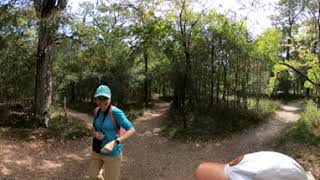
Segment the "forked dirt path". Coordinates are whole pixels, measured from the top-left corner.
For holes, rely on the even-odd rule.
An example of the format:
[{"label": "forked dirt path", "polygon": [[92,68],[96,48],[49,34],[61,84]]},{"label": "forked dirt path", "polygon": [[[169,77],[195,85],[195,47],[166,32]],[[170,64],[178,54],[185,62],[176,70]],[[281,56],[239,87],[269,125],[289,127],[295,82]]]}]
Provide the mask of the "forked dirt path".
[{"label": "forked dirt path", "polygon": [[185,180],[194,179],[193,173],[199,163],[206,161],[227,161],[237,156],[237,155],[260,150],[272,150],[270,148],[273,140],[285,132],[288,126],[299,118],[299,111],[302,104],[298,101],[294,101],[283,106],[265,123],[256,128],[246,130],[226,138],[220,142],[199,143],[195,142],[184,143],[173,141],[161,136],[157,135],[158,128],[162,126],[163,120],[170,118],[165,114],[166,108],[156,108],[135,122],[137,133],[126,145],[126,152],[125,150],[126,159],[122,173],[124,179],[136,180],[138,179]]},{"label": "forked dirt path", "polygon": [[[262,150],[271,150],[273,140],[278,137],[287,130],[288,126],[299,118],[299,112],[302,105],[300,101],[292,101],[279,110],[267,121],[258,127],[249,129],[226,138],[219,142],[210,142],[206,143],[190,142],[184,143],[174,141],[159,135],[159,132],[169,118],[167,112],[170,103],[159,102],[150,110],[146,111],[143,116],[134,121],[137,134],[125,143],[124,161],[121,174],[123,180],[188,180],[194,179],[193,173],[199,163],[205,161],[227,161],[240,154]],[[72,179],[76,180],[87,179],[86,175],[91,151],[91,138],[87,137],[80,140],[64,142],[30,140],[30,142],[0,137],[0,179],[67,179]],[[91,122],[92,118],[85,114],[72,111],[71,114],[80,118],[89,123]]]}]

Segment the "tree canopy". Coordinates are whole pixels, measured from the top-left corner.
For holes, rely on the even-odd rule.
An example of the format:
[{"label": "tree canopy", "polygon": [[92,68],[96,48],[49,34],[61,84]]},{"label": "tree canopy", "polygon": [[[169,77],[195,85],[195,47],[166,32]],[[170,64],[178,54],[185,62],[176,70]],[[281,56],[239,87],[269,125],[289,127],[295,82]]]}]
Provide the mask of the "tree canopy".
[{"label": "tree canopy", "polygon": [[[92,104],[95,88],[100,84],[108,84],[113,92],[113,99],[127,104],[134,103],[142,103],[147,107],[151,97],[156,94],[173,99],[173,109],[183,115],[197,107],[219,107],[247,108],[249,97],[259,98],[266,95],[270,96],[281,92],[309,96],[320,105],[320,58],[319,1],[300,1],[282,0],[278,2],[275,13],[272,18],[275,25],[253,40],[247,26],[247,20],[220,13],[213,9],[193,10],[192,1],[186,0],[172,0],[168,1],[152,0],[147,1],[135,0],[84,2],[80,4],[80,9],[76,12],[65,8],[68,1],[21,1],[9,0],[0,3],[0,50],[1,54],[0,61],[1,66],[0,81],[0,101],[10,101],[21,100],[31,102],[35,108],[34,112],[42,118],[49,110],[52,99],[54,104],[61,103],[64,97],[72,104]],[[186,127],[186,119],[182,118]]]}]

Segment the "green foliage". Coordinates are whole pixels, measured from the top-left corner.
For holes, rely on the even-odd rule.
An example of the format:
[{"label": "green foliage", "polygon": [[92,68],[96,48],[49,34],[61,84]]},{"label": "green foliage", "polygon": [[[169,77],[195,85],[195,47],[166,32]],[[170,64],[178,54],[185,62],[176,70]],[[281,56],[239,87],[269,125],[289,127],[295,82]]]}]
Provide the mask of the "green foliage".
[{"label": "green foliage", "polygon": [[320,109],[318,108],[317,107],[315,103],[311,101],[307,101],[304,107],[304,111],[301,113],[301,117],[297,123],[290,129],[289,134],[291,137],[299,141],[300,141],[317,145],[318,144],[320,144]]},{"label": "green foliage", "polygon": [[35,29],[33,25],[35,24],[35,12],[32,8],[28,6],[20,8],[9,4],[0,6],[0,54],[0,65],[1,69],[0,78],[0,99],[7,100],[13,102],[17,99],[32,97],[34,91],[32,90],[34,85],[34,71],[31,70],[35,68],[34,54],[36,50],[35,45]]},{"label": "green foliage", "polygon": [[[301,59],[303,59],[305,60],[304,67],[309,67],[306,74],[309,79],[318,84],[320,84],[320,68],[319,61],[315,54],[312,53],[308,50],[301,52]],[[319,88],[319,85],[318,87],[314,84],[312,82],[312,84],[308,81],[306,81],[305,86],[306,87],[313,89]]]},{"label": "green foliage", "polygon": [[275,110],[279,109],[281,103],[278,101],[274,101],[265,99],[261,99],[258,106],[256,100],[252,99],[248,102],[248,109],[240,109],[222,108],[217,107],[208,113],[203,112],[199,112],[194,114],[194,119],[191,125],[187,129],[182,128],[178,128],[174,138],[182,140],[192,140],[196,139],[201,140],[210,140],[223,137],[231,133],[238,132],[259,124],[265,121]]},{"label": "green foliage", "polygon": [[254,99],[249,99],[248,104],[248,109],[252,111],[255,111],[263,117],[260,118],[265,118],[269,116],[270,115],[275,111],[280,108],[281,104],[282,104],[281,101],[277,100],[261,99],[260,99],[258,103],[258,101]]},{"label": "green foliage", "polygon": [[265,59],[265,61],[270,61],[265,63],[272,63],[270,62],[276,63],[280,61],[279,52],[280,54],[281,46],[282,34],[280,33],[282,32],[277,29],[274,28],[270,29],[269,29],[260,36],[256,42],[258,51]]},{"label": "green foliage", "polygon": [[52,119],[50,122],[49,128],[46,131],[44,135],[45,138],[64,139],[75,139],[87,136],[90,136],[90,130],[82,120],[77,119],[70,117],[69,116],[66,120],[64,113],[60,112],[56,112],[52,114]]},{"label": "green foliage", "polygon": [[269,96],[273,93],[278,90],[283,91],[284,89],[288,89],[288,87],[281,88],[281,84],[282,86],[286,86],[288,82],[285,80],[288,80],[288,67],[280,64],[275,64],[273,67],[273,72],[275,75],[271,78],[270,78],[269,82],[267,90],[266,88],[266,92]]},{"label": "green foliage", "polygon": [[[303,84],[303,87],[316,90],[320,86],[316,85],[319,84],[320,71],[320,67],[318,63],[318,59],[314,53],[310,52],[310,50],[304,50],[299,52],[297,60],[293,59],[289,61],[283,62],[287,65],[281,64],[275,64],[273,68],[274,77],[272,77],[269,83],[267,91],[269,95],[271,93],[276,89],[289,89],[290,87],[283,88],[284,85],[289,87],[290,82],[288,81],[295,82],[300,82],[300,84]],[[305,77],[309,78],[307,81]],[[296,73],[298,71],[301,73]]]},{"label": "green foliage", "polygon": [[[105,4],[88,2],[82,3],[78,13],[66,13],[60,27],[53,64],[53,101],[57,104],[62,104],[63,98],[67,98],[67,107],[81,109],[85,112],[90,112],[94,103],[93,96],[95,90],[99,84],[106,84],[111,87],[113,95],[112,99],[120,101],[126,104],[142,104],[145,94],[144,90],[149,89],[147,97],[160,96],[171,98],[182,113],[191,113],[192,109],[200,102],[205,106],[212,108],[216,105],[226,108],[218,111],[221,115],[211,117],[215,123],[220,123],[219,119],[228,111],[243,117],[248,115],[249,119],[258,114],[252,109],[242,111],[245,103],[251,95],[258,98],[265,93],[271,94],[284,89],[291,91],[294,87],[298,94],[304,92],[304,85],[312,90],[311,94],[315,95],[317,91],[313,83],[307,82],[288,67],[277,64],[282,60],[285,48],[289,47],[293,54],[287,63],[299,69],[315,82],[319,81],[320,76],[318,63],[314,48],[315,36],[293,29],[293,37],[289,38],[297,42],[289,44],[283,41],[289,40],[287,27],[271,28],[255,40],[251,38],[247,25],[246,19],[237,20],[236,16],[231,17],[213,10],[201,12],[196,12],[192,7],[192,1],[175,0],[171,2],[172,9],[163,11],[159,6],[166,1],[150,0],[146,1],[133,1],[129,4],[122,1]],[[0,4],[0,64],[1,68],[0,79],[0,101],[8,100],[13,101],[18,98],[31,99],[34,95],[35,61],[37,26],[37,19],[34,8],[28,5],[23,6],[13,5],[5,6]],[[280,8],[279,21],[287,25],[287,16],[297,12],[285,11],[289,9],[298,10],[301,2],[295,2],[286,0],[279,3]],[[140,114],[140,111],[130,107],[127,114],[133,119]],[[263,107],[264,101],[255,106],[260,110],[268,109],[263,114],[273,111],[271,106]],[[229,120],[231,124],[235,124],[233,128],[242,128],[242,121]],[[314,34],[313,24],[309,21],[306,26]],[[288,3],[294,5],[289,7]]]}]

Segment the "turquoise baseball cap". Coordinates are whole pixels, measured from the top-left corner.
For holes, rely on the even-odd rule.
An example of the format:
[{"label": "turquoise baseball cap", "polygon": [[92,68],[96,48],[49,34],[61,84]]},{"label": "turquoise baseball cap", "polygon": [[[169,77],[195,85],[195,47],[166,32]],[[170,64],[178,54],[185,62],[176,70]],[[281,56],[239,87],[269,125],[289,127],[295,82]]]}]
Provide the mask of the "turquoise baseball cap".
[{"label": "turquoise baseball cap", "polygon": [[100,96],[107,97],[107,98],[111,98],[111,91],[109,87],[105,85],[100,85],[97,89],[94,97],[96,98]]}]

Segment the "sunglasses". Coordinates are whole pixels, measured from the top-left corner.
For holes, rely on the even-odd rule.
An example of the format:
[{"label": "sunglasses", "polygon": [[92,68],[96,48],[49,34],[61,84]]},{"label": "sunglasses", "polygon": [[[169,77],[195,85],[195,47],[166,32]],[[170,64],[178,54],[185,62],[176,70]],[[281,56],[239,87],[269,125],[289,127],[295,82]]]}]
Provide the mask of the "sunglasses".
[{"label": "sunglasses", "polygon": [[101,101],[105,101],[109,99],[108,97],[100,96],[99,95],[96,99]]}]

